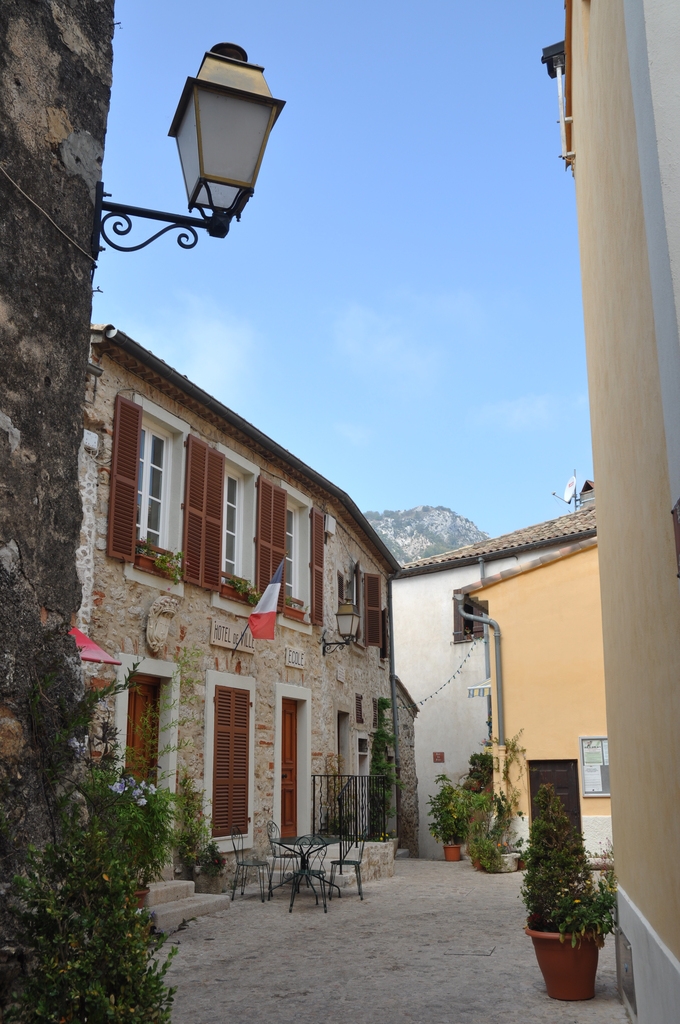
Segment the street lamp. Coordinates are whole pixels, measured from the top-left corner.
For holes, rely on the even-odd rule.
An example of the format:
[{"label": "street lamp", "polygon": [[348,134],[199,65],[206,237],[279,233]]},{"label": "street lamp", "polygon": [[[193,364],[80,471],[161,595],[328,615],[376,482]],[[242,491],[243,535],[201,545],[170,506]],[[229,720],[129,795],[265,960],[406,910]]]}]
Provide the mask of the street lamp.
[{"label": "street lamp", "polygon": [[[197,228],[205,229],[213,237],[225,238],[234,217],[239,220],[244,207],[252,195],[270,132],[286,102],[273,97],[265,80],[262,67],[248,62],[246,51],[235,44],[220,43],[205,54],[197,76],[187,79],[169,133],[177,142],[190,211],[197,209],[201,217],[173,214],[109,202],[102,181],[97,184],[92,250],[95,259],[99,256],[101,238],[114,249],[127,252],[139,250],[167,232],[178,228],[177,242],[183,249],[193,248],[198,242]],[[106,229],[107,222],[113,219],[111,227],[117,237],[128,235],[134,217],[164,222],[168,225],[140,244],[125,246],[111,238]]]},{"label": "street lamp", "polygon": [[322,653],[325,657],[326,653],[348,645],[355,640],[358,632],[360,618],[358,610],[352,603],[344,603],[339,605],[336,615],[337,627],[337,631],[343,639],[342,640],[328,643],[325,639],[326,631],[322,632]]}]

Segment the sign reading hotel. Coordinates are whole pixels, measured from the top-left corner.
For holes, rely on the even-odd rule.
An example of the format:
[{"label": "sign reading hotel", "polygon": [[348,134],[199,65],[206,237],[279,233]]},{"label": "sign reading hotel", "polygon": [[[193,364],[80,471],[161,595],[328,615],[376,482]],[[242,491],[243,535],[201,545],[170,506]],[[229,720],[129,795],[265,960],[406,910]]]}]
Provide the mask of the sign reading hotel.
[{"label": "sign reading hotel", "polygon": [[291,668],[304,669],[305,653],[304,651],[297,649],[286,647],[285,650],[285,666]]},{"label": "sign reading hotel", "polygon": [[[212,645],[230,649],[234,649],[243,631],[243,627],[224,622],[215,618],[211,618],[210,643]],[[254,641],[249,628],[247,628],[245,634],[238,645],[238,651],[253,654],[254,652]]]}]

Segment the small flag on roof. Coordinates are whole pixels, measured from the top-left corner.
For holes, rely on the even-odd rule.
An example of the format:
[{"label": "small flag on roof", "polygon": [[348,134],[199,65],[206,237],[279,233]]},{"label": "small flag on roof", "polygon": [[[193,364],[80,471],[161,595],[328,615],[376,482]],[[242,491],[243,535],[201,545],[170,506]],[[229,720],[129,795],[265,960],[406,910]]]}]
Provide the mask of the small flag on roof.
[{"label": "small flag on roof", "polygon": [[253,638],[273,640],[275,635],[275,629],[276,615],[283,574],[284,560],[282,560],[270,582],[266,588],[260,600],[249,617],[249,626]]}]

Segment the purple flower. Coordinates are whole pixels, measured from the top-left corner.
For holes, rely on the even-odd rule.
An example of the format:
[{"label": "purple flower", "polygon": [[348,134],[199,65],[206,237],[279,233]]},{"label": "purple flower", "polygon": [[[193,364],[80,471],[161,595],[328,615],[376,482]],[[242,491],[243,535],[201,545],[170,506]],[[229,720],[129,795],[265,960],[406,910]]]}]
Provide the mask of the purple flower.
[{"label": "purple flower", "polygon": [[143,806],[147,804],[147,800],[143,797],[137,799],[136,802],[138,806]]},{"label": "purple flower", "polygon": [[143,790],[138,787],[134,789],[132,794],[133,798],[137,799],[143,796]]},{"label": "purple flower", "polygon": [[155,795],[157,790],[156,791],[156,787],[152,782],[148,787],[148,791],[150,795]]},{"label": "purple flower", "polygon": [[125,783],[121,780],[108,787],[115,793],[120,794],[124,792],[125,788]]}]

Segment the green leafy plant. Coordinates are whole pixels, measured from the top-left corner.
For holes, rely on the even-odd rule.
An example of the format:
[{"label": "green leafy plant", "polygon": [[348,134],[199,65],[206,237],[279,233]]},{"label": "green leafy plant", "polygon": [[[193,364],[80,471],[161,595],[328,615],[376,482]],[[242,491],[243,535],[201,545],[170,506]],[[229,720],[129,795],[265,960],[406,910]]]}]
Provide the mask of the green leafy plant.
[{"label": "green leafy plant", "polygon": [[489,752],[474,752],[469,759],[469,769],[462,783],[464,789],[474,792],[479,792],[490,789],[493,784],[493,755]]},{"label": "green leafy plant", "polygon": [[[385,814],[387,818],[393,817],[395,810],[391,803],[391,792],[394,787],[402,788],[403,785],[397,774],[394,761],[390,759],[388,752],[389,748],[394,746],[395,736],[388,727],[387,720],[387,713],[391,708],[391,699],[383,697],[377,699],[377,727],[373,733],[371,753],[370,774],[377,776],[384,776],[386,781],[387,803]],[[372,834],[381,831],[378,827],[382,809],[376,807],[372,813]]]},{"label": "green leafy plant", "polygon": [[137,779],[131,775],[120,775],[116,765],[105,765],[93,765],[88,786],[91,803],[95,791],[108,789],[113,798],[109,799],[101,795],[97,815],[110,835],[113,847],[120,851],[142,888],[159,878],[171,855],[174,839],[174,796],[166,787],[158,787],[152,782]]},{"label": "green leafy plant", "polygon": [[248,580],[234,576],[230,576],[227,581],[229,585],[240,594],[246,598],[248,603],[253,606],[257,604],[261,598],[262,594],[254,588],[252,584]]},{"label": "green leafy plant", "polygon": [[201,847],[198,854],[197,861],[202,874],[213,877],[218,876],[224,868],[226,860],[220,851],[217,842],[211,840]]},{"label": "green leafy plant", "polygon": [[613,870],[605,871],[596,883],[589,865],[582,835],[571,824],[562,802],[549,783],[539,787],[535,800],[539,813],[532,823],[529,846],[526,855],[526,870],[522,895],[528,913],[527,926],[535,931],[560,932],[561,942],[570,934],[572,947],[578,945],[584,938],[594,940],[599,947],[603,945],[605,936],[614,930],[614,909],[616,902],[616,880]]},{"label": "green leafy plant", "polygon": [[454,785],[446,774],[441,774],[436,777],[435,781],[439,788],[437,793],[428,800],[430,822],[430,833],[437,841],[447,845],[467,841],[470,825],[470,816],[472,811],[473,795],[469,790]]},{"label": "green leafy plant", "polygon": [[159,571],[170,577],[175,585],[179,583],[183,577],[183,551],[178,551],[174,553],[172,552],[158,554],[155,559],[154,563],[154,567]]},{"label": "green leafy plant", "polygon": [[175,798],[175,820],[174,843],[181,861],[187,869],[198,862],[199,852],[207,846],[211,838],[210,818],[203,813],[203,794],[196,789],[193,779],[188,775],[185,767],[180,771],[179,790]]},{"label": "green leafy plant", "polygon": [[23,1024],[66,1022],[96,1024],[121,1024],[130,1020],[146,1024],[169,1024],[174,990],[167,988],[163,981],[176,948],[164,960],[157,957],[164,937],[150,935],[152,921],[148,911],[138,911],[135,896],[136,878],[125,858],[112,846],[110,834],[95,817],[84,823],[76,808],[61,820],[62,835],[57,843],[50,843],[40,852],[31,847],[24,875],[15,878],[16,913],[21,940],[32,951],[32,966],[20,993],[16,993],[6,1020]]}]

